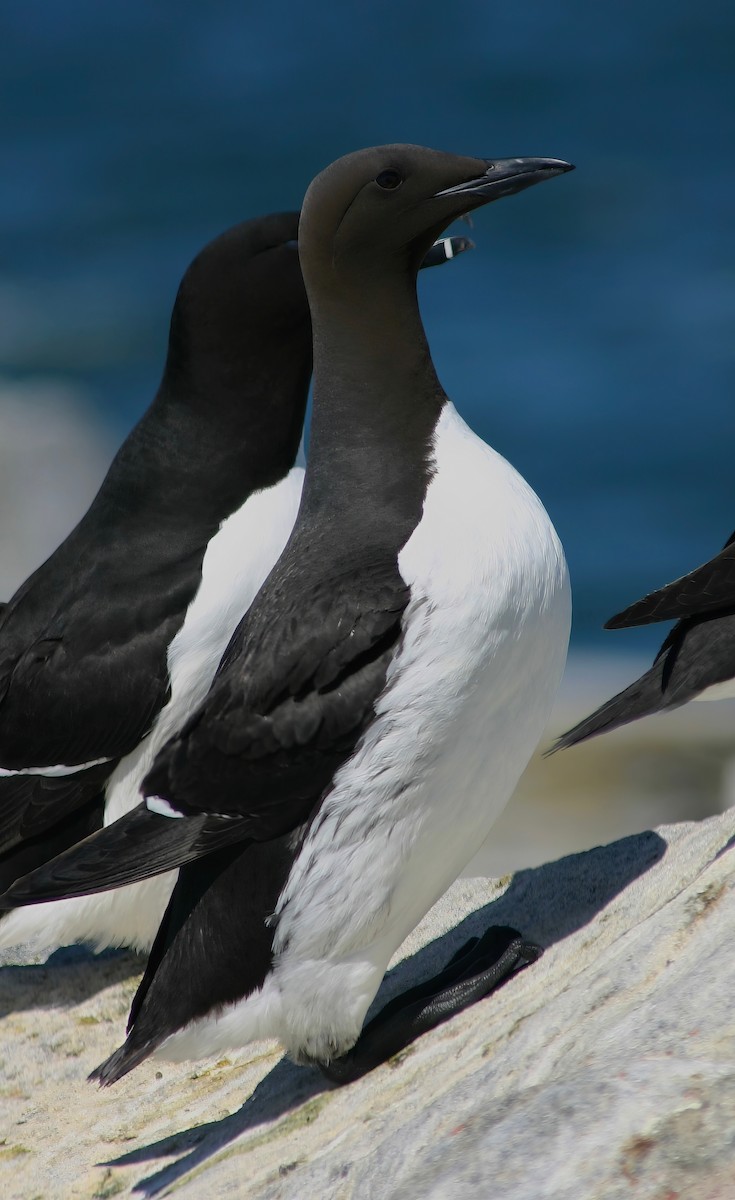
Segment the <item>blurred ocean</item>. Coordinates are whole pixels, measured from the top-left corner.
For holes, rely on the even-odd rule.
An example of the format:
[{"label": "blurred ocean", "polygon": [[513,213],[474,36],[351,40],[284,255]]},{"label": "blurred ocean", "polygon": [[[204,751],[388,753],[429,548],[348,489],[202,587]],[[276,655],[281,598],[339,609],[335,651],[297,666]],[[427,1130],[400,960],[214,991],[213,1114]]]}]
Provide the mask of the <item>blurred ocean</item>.
[{"label": "blurred ocean", "polygon": [[[0,598],[6,597],[82,515],[116,446],[151,399],[161,371],[170,309],[180,275],[203,242],[247,215],[299,205],[310,178],[336,156],[367,144],[406,140],[480,156],[538,154],[569,158],[577,172],[475,215],[473,254],[422,279],[422,304],[434,356],[445,386],[471,424],[527,476],[551,512],[567,549],[575,593],[574,660],[586,679],[564,694],[557,729],[627,680],[660,641],[660,629],[604,635],[601,622],[624,604],[712,555],[735,526],[732,450],[735,433],[735,7],[725,0],[633,2],[468,0],[454,12],[433,0],[337,5],[321,0],[254,5],[235,0],[169,3],[27,0],[3,8],[0,73]],[[653,822],[648,782],[668,763],[660,819],[671,815],[671,748],[684,726],[660,724],[671,731],[654,760],[635,743],[603,739],[599,758],[558,756],[530,786],[568,800],[564,848],[594,838],[579,821],[592,792],[607,811],[605,837]],[[696,816],[729,796],[728,725],[703,725],[702,705],[686,709],[686,727],[714,731],[685,780],[697,778],[675,813]],[[623,793],[636,816],[609,818]],[[658,724],[639,725],[655,741]]]}]

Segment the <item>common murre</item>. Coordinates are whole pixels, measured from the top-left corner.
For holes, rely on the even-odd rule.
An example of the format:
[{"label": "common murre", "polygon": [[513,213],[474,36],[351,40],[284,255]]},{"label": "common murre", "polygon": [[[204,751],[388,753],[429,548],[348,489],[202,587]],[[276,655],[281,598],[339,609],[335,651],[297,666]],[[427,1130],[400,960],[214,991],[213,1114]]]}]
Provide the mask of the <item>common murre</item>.
[{"label": "common murre", "polygon": [[551,751],[570,747],[590,737],[610,731],[634,720],[679,707],[691,701],[735,698],[735,537],[733,533],[720,553],[688,574],[650,593],[607,621],[604,628],[613,630],[670,620],[676,621],[659,650],[651,668],[629,686],[561,736]]},{"label": "common murre", "polygon": [[[152,405],[120,449],[94,502],[74,531],[0,612],[0,764],[0,890],[139,803],[139,787],[158,750],[203,699],[228,640],[287,541],[300,500],[304,469],[295,466],[311,373],[311,325],[296,247],[299,213],[287,211],[240,223],[204,247],[185,274],[174,306],[164,376]],[[38,949],[80,940],[150,949],[175,878],[170,876],[119,892],[16,913],[0,919],[0,948],[31,941]],[[446,262],[472,245],[467,237],[443,238],[429,250],[423,267]]]},{"label": "common murre", "polygon": [[572,168],[557,159],[468,159],[411,146],[387,146],[348,155],[317,176],[306,195],[298,239],[314,330],[314,405],[309,462],[300,511],[286,550],[233,637],[205,703],[158,757],[143,787],[152,801],[12,888],[7,904],[89,892],[188,863],[181,872],[132,1009],[127,1042],[94,1075],[110,1084],[155,1050],[168,1057],[191,1057],[275,1035],[298,1061],[315,1061],[340,1081],[360,1074],[404,1042],[484,994],[535,951],[511,931],[497,931],[469,947],[402,1009],[395,1006],[358,1041],[363,1020],[393,951],[483,843],[541,735],[566,659],[570,614],[569,583],[562,549],[540,501],[512,467],[468,429],[444,393],[434,371],[416,301],[416,269],[434,237],[462,213]]},{"label": "common murre", "polygon": [[[4,886],[138,803],[138,785],[159,748],[204,697],[228,638],[286,541],[298,507],[303,471],[295,468],[311,371],[311,328],[296,246],[298,214],[290,211],[241,223],[207,245],[190,265],[177,291],[162,382],[152,403],[117,454],[92,505],[72,533],[11,599],[0,621],[0,879]],[[0,946],[28,941],[48,947],[79,939],[149,948],[174,881],[171,876],[137,890],[6,917],[0,923]]]}]

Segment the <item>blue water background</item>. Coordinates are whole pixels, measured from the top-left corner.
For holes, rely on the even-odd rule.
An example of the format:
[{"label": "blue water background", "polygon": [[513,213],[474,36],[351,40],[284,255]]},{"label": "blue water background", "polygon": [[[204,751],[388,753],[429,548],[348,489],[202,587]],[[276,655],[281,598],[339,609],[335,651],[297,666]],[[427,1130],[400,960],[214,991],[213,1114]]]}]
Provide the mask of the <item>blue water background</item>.
[{"label": "blue water background", "polygon": [[628,601],[710,557],[735,526],[735,218],[735,6],[730,2],[534,0],[514,4],[467,0],[461,7],[416,0],[337,5],[323,0],[271,4],[74,0],[27,0],[3,9],[0,47],[0,378],[49,376],[81,385],[119,440],[149,402],[159,377],[170,305],[182,270],[203,242],[237,219],[298,204],[311,177],[332,159],[359,146],[404,140],[480,156],[537,154],[569,158],[577,172],[475,214],[476,252],[422,281],[422,305],[439,376],[469,422],[529,478],[551,512],[567,549],[575,589],[575,646],[650,648],[659,631],[603,635],[601,621]]}]

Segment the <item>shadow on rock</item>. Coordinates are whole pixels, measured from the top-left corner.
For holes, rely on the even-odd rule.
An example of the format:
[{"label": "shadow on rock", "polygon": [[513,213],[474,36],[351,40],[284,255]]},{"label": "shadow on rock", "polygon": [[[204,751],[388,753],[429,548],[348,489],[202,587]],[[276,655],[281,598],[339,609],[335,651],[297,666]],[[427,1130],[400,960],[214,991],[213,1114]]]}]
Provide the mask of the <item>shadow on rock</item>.
[{"label": "shadow on rock", "polygon": [[468,938],[482,935],[490,925],[510,926],[519,930],[524,937],[547,948],[586,925],[629,885],[663,858],[667,848],[666,841],[654,832],[649,831],[627,837],[611,844],[565,857],[543,866],[518,871],[502,896],[472,913],[451,930],[396,966],[385,978],[369,1012],[368,1018],[395,995],[438,972]]},{"label": "shadow on rock", "polygon": [[27,963],[0,965],[0,1018],[13,1013],[57,1005],[61,1007],[81,1003],[108,987],[141,974],[145,965],[144,957],[122,950],[108,950],[97,955],[82,947],[69,947],[54,952],[43,964]]},{"label": "shadow on rock", "polygon": [[[388,972],[368,1016],[397,994],[436,973],[469,937],[481,935],[491,925],[510,925],[520,930],[526,937],[548,947],[589,923],[619,893],[663,858],[668,846],[655,832],[646,832],[536,868],[517,872],[505,893],[461,921],[458,925]],[[175,1154],[182,1157],[136,1184],[134,1190],[151,1197],[169,1187],[246,1132],[279,1119],[330,1088],[321,1075],[281,1059],[237,1112],[223,1119],[184,1130],[100,1165],[127,1166]],[[266,1135],[279,1136],[277,1127]]]},{"label": "shadow on rock", "polygon": [[[99,1165],[107,1167],[128,1166],[171,1155],[180,1155],[176,1162],[166,1166],[135,1184],[133,1190],[152,1197],[166,1189],[248,1131],[275,1121],[325,1091],[329,1086],[317,1071],[296,1066],[284,1057],[257,1086],[252,1094],[238,1111],[225,1118],[178,1132]],[[279,1137],[279,1129],[277,1125],[267,1136]],[[304,1122],[310,1117],[305,1113]]]}]

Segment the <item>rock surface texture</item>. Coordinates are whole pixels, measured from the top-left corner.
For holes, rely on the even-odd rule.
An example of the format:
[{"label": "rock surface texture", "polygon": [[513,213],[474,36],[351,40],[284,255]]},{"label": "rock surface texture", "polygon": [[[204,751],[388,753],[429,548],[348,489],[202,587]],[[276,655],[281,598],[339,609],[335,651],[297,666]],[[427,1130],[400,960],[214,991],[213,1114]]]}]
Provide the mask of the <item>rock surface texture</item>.
[{"label": "rock surface texture", "polygon": [[402,950],[403,958],[384,985],[379,1002],[438,967],[467,937],[492,923],[513,925],[548,948],[544,957],[490,998],[424,1038],[389,1064],[344,1090],[333,1090],[314,1072],[291,1065],[273,1044],[261,1044],[242,1054],[198,1064],[147,1063],[115,1088],[100,1092],[84,1082],[87,1072],[119,1042],[141,963],[127,954],[94,959],[80,951],[61,952],[44,965],[7,965],[0,969],[1,1195],[26,1200],[158,1195],[244,1197],[250,1200],[460,1200],[489,1196],[510,1200],[731,1200],[735,1195],[735,962],[730,943],[735,924],[735,810],[721,816],[638,835],[498,881],[460,881],[431,913]]}]

